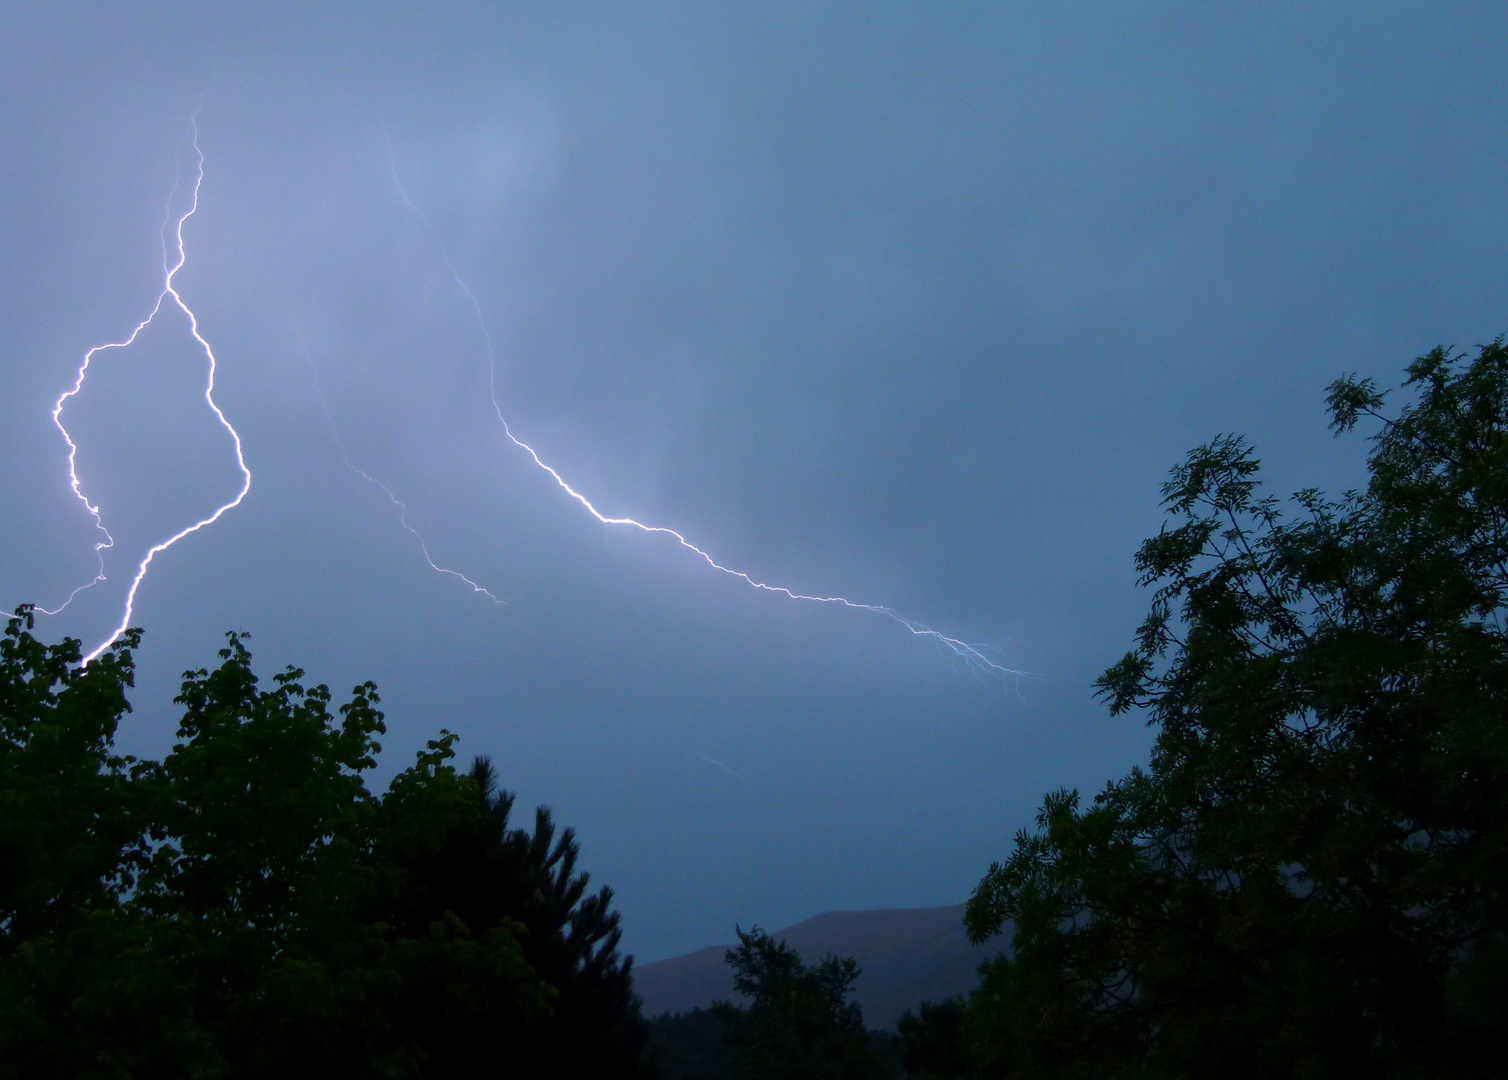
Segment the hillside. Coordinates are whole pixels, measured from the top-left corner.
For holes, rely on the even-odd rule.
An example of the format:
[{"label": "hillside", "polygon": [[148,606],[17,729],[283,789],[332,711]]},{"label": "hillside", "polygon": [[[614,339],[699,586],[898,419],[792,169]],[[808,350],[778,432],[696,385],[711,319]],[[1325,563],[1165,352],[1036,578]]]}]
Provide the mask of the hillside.
[{"label": "hillside", "polygon": [[[772,934],[795,948],[806,962],[815,962],[828,952],[855,957],[863,971],[856,984],[856,997],[871,1028],[890,1029],[903,1012],[923,1000],[938,1000],[969,991],[977,984],[976,966],[1005,947],[1005,936],[981,947],[970,944],[962,928],[964,904],[943,907],[824,913]],[[715,1000],[733,1000],[732,973],[723,959],[726,946],[717,946],[634,968],[634,986],[644,1003],[644,1016],[651,1017],[709,1006]]]}]

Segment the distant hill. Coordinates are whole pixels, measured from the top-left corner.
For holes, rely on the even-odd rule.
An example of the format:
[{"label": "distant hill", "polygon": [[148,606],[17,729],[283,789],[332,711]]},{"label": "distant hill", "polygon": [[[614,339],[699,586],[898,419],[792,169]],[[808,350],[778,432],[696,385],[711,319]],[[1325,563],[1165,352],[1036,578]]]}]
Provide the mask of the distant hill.
[{"label": "distant hill", "polygon": [[[980,947],[970,944],[962,926],[964,904],[945,907],[826,913],[771,934],[797,950],[806,963],[815,963],[827,952],[856,958],[862,972],[854,988],[869,1028],[890,1029],[903,1012],[924,1000],[939,1000],[967,992],[977,986],[976,968],[982,961],[1006,950],[1007,935]],[[646,1018],[704,1008],[716,1000],[735,1000],[731,970],[724,961],[725,945],[634,968],[634,987],[643,1000]]]}]

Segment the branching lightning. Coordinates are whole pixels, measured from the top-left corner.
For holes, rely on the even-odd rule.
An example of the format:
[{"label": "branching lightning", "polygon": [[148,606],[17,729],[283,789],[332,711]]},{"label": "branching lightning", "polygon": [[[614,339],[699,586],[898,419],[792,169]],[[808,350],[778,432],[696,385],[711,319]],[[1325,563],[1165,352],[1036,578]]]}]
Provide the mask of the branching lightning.
[{"label": "branching lightning", "polygon": [[353,464],[337,440],[337,445],[344,464],[353,472],[382,491],[394,506],[398,508],[400,525],[415,538],[425,561],[431,569],[438,573],[456,578],[495,604],[502,605],[508,603],[460,571],[441,566],[435,562],[429,550],[425,538],[407,521],[407,506],[383,483]]},{"label": "branching lightning", "polygon": [[[64,610],[79,593],[105,580],[104,552],[115,544],[104,524],[100,508],[84,494],[76,466],[78,448],[61,420],[66,403],[81,391],[94,357],[102,352],[129,347],[155,318],[169,297],[188,319],[192,336],[204,352],[208,364],[204,399],[232,440],[242,482],[234,498],[218,507],[213,513],[150,547],[138,564],[126,595],[120,622],[105,640],[83,658],[86,665],[102,654],[131,623],[136,594],[155,557],[184,538],[218,521],[226,512],[240,505],[250,489],[253,476],[246,464],[240,437],[213,398],[218,363],[209,342],[202,336],[196,316],[174,287],[174,279],[186,260],[183,236],[184,223],[197,212],[200,188],[204,177],[204,156],[198,144],[197,113],[191,120],[191,145],[195,155],[195,175],[190,206],[173,224],[172,205],[181,181],[175,180],[161,233],[163,256],[164,284],[151,311],[124,340],[93,347],[85,353],[72,385],[57,398],[51,415],[68,448],[67,460],[70,489],[84,505],[102,539],[94,544],[99,567],[93,580],[75,589],[57,609],[36,608],[52,616]],[[169,266],[168,224],[173,225],[175,261]]]},{"label": "branching lightning", "polygon": [[[399,523],[418,543],[422,556],[429,567],[438,573],[459,579],[477,593],[502,606],[507,602],[459,571],[439,565],[433,559],[424,536],[410,524],[407,518],[407,506],[386,484],[364,471],[352,462],[340,437],[339,429],[319,388],[316,375],[316,394],[329,427],[332,439],[344,465],[352,472],[381,491],[399,511]],[[308,350],[304,347],[305,357],[308,361]]]},{"label": "branching lightning", "polygon": [[[208,367],[203,398],[232,441],[241,481],[237,494],[208,515],[150,547],[138,563],[125,598],[120,620],[114,631],[84,658],[86,663],[98,657],[131,623],[136,595],[156,556],[186,537],[217,522],[226,512],[239,506],[250,490],[253,477],[246,463],[241,438],[213,398],[218,363],[212,347],[200,331],[197,317],[173,285],[186,260],[183,232],[185,224],[197,211],[204,170],[204,154],[198,145],[197,116],[191,120],[191,144],[195,157],[195,174],[189,208],[174,220],[171,209],[181,181],[174,181],[162,230],[164,284],[149,314],[123,340],[92,347],[84,355],[72,383],[55,401],[51,417],[66,445],[69,488],[89,513],[99,538],[94,546],[98,569],[92,579],[74,589],[58,608],[36,608],[49,616],[63,612],[80,593],[106,580],[105,554],[116,542],[104,523],[101,508],[86,495],[77,468],[78,447],[62,421],[67,402],[81,392],[96,355],[130,347],[157,316],[168,299],[188,318],[191,335],[204,352]],[[720,573],[740,579],[750,587],[800,601],[832,605],[883,615],[917,636],[929,638],[976,669],[1003,676],[1022,674],[1001,664],[985,652],[985,646],[971,644],[905,616],[889,606],[857,602],[842,596],[803,593],[756,579],[748,573],[722,564],[675,529],[604,514],[511,429],[498,398],[496,350],[480,302],[459,273],[437,232],[405,190],[398,175],[395,154],[389,140],[390,169],[394,186],[407,208],[416,215],[434,239],[452,280],[471,305],[487,351],[490,402],[507,439],[602,525],[632,528],[644,533],[664,535]],[[399,524],[415,538],[427,565],[438,573],[457,578],[495,604],[505,602],[463,573],[436,563],[423,536],[408,522],[406,505],[388,486],[355,465],[350,459],[326,410],[340,455],[347,468],[382,491],[399,512]],[[169,224],[174,238],[171,253],[168,241]]]},{"label": "branching lightning", "polygon": [[527,454],[537,467],[547,473],[564,492],[603,525],[627,527],[647,533],[667,536],[718,572],[740,579],[755,589],[778,594],[793,600],[832,605],[881,615],[894,621],[915,635],[928,638],[965,662],[969,667],[1005,678],[1014,678],[1024,674],[1001,664],[985,652],[986,646],[967,643],[905,616],[888,606],[856,602],[841,596],[800,593],[786,587],[759,581],[746,572],[720,564],[707,552],[689,541],[680,532],[667,527],[645,524],[633,518],[608,516],[574,488],[529,445],[514,434],[500,406],[497,389],[497,363],[494,345],[479,300],[461,277],[442,239],[425,214],[408,195],[399,178],[393,144],[388,138],[390,170],[394,186],[407,208],[418,217],[434,240],[452,280],[470,303],[486,347],[489,366],[489,387],[491,403],[506,436],[513,445]]}]

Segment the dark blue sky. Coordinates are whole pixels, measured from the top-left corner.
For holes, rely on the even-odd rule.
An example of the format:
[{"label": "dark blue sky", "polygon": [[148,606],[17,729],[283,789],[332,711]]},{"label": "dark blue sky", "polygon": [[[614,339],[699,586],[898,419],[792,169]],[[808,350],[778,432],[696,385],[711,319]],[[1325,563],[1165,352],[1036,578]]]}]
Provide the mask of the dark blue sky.
[{"label": "dark blue sky", "polygon": [[[1056,785],[1097,787],[1145,753],[1139,720],[1107,718],[1089,683],[1123,651],[1144,608],[1130,556],[1159,523],[1158,484],[1184,451],[1222,431],[1251,436],[1277,489],[1355,484],[1365,443],[1329,437],[1322,388],[1345,370],[1394,381],[1404,362],[1438,343],[1478,344],[1508,329],[1506,15],[1494,4],[1252,6],[506,6],[188,9],[15,3],[0,10],[0,455],[0,602],[55,604],[93,573],[90,520],[66,487],[64,446],[48,413],[87,348],[129,334],[160,289],[158,228],[196,107],[207,170],[178,285],[221,361],[217,400],[242,437],[255,482],[243,506],[161,555],[139,593],[135,621],[148,629],[127,749],[161,754],[171,742],[177,673],[211,661],[223,629],[247,629],[264,672],[293,661],[338,690],[370,676],[382,686],[390,725],[383,780],[443,724],[493,759],[525,804],[545,800],[582,833],[585,866],[618,890],[629,948],[648,960],[730,938],[734,921],[779,926],[827,909],[957,903]],[[231,445],[200,398],[204,369],[183,320],[166,311],[131,349],[106,355],[66,413],[84,483],[116,538],[105,581],[42,629],[96,641],[111,628],[140,553],[235,493]],[[496,347],[499,399],[514,430],[604,511],[667,526],[763,581],[892,606],[1034,674],[1002,684],[883,617],[760,595],[658,538],[600,526],[508,442],[490,407],[486,345],[445,253],[476,298]],[[507,599],[503,607],[430,570],[384,494],[343,466],[331,422],[351,460],[402,497],[435,558]],[[433,228],[404,205],[389,165]]]}]

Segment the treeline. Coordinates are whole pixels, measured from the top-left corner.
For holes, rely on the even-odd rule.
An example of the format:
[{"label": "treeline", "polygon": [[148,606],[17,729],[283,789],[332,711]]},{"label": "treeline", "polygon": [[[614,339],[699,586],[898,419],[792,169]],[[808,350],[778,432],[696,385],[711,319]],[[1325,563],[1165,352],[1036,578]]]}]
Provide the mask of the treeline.
[{"label": "treeline", "polygon": [[739,945],[724,954],[734,973],[734,987],[744,1003],[717,1002],[710,1008],[653,1018],[649,1026],[654,1055],[665,1076],[690,1080],[738,1080],[779,1076],[788,1080],[879,1080],[896,1075],[900,1062],[900,1045],[888,1033],[866,1030],[861,1009],[850,997],[859,971],[855,960],[830,954],[808,966],[793,948],[756,927],[748,931],[737,928]]},{"label": "treeline", "polygon": [[[856,967],[834,956],[810,965],[756,928],[728,956],[746,1004],[656,1022],[657,1038],[691,1077],[794,1078],[1121,1078],[1502,1077],[1508,1072],[1508,351],[1501,339],[1469,357],[1439,349],[1410,364],[1398,409],[1367,380],[1339,379],[1327,399],[1336,433],[1372,427],[1366,488],[1333,498],[1305,489],[1286,507],[1260,490],[1260,464],[1242,439],[1225,436],[1190,453],[1163,489],[1170,522],[1135,557],[1153,604],[1130,652],[1097,682],[1112,713],[1140,712],[1156,734],[1150,762],[1087,800],[1071,789],[1050,794],[1006,861],[990,866],[967,906],[967,929],[979,943],[1011,928],[1012,952],[982,966],[980,986],[965,999],[919,1005],[890,1040],[873,1036],[850,998]],[[589,894],[572,835],[538,810],[532,829],[516,828],[486,760],[457,771],[445,732],[378,796],[365,787],[384,724],[370,683],[332,713],[330,692],[290,668],[261,689],[242,639],[232,635],[216,669],[185,676],[179,742],[161,763],[115,756],[111,747],[132,680],[133,632],[86,667],[76,642],[42,645],[22,607],[0,641],[0,1075],[34,1077],[488,1076],[640,1077],[657,1070],[606,889]]]},{"label": "treeline", "polygon": [[499,790],[485,758],[461,772],[453,764],[455,736],[443,732],[378,796],[365,787],[385,727],[374,685],[362,685],[334,712],[327,688],[302,686],[302,672],[289,668],[262,689],[242,638],[231,634],[218,668],[187,673],[176,701],[184,709],[176,745],[162,762],[116,756],[111,745],[132,684],[133,631],[93,663],[81,667],[77,641],[47,647],[34,637],[31,611],[23,607],[0,638],[0,1075],[19,1077],[629,1077],[653,1075],[609,889],[589,893],[571,829],[559,831],[544,807],[527,830],[510,825],[513,796]]},{"label": "treeline", "polygon": [[[1343,377],[1329,388],[1328,407],[1336,434],[1371,428],[1367,486],[1334,498],[1304,489],[1286,506],[1260,489],[1260,463],[1243,439],[1222,436],[1177,465],[1163,491],[1169,522],[1136,553],[1136,568],[1154,600],[1132,648],[1096,685],[1113,714],[1140,713],[1157,734],[1149,763],[1088,799],[1069,789],[1050,794],[1006,861],[990,866],[967,905],[966,926],[977,943],[1010,929],[1012,952],[982,966],[980,986],[965,999],[925,1004],[900,1022],[898,1055],[909,1077],[1089,1080],[1508,1077],[1508,350],[1501,339],[1468,355],[1438,349],[1410,364],[1398,408],[1369,381]],[[857,1066],[806,1069],[812,1050],[748,1054],[758,995],[748,1017],[731,1019],[728,1067],[742,1077],[870,1075]],[[825,1029],[808,1021],[787,1024],[784,1040]],[[658,1021],[657,1036],[674,1039],[674,1024]]]}]

